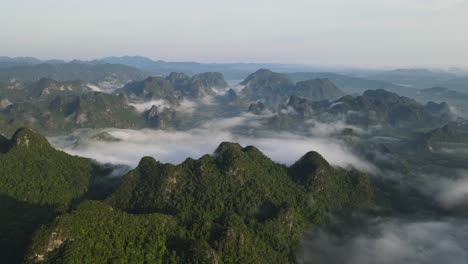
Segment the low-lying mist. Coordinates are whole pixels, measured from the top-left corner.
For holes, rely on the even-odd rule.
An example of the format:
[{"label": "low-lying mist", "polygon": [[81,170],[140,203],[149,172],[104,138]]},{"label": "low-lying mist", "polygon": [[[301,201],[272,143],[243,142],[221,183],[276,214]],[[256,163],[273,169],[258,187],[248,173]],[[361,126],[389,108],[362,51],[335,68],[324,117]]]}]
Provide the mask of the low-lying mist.
[{"label": "low-lying mist", "polygon": [[[361,264],[384,263],[427,263],[431,264],[442,263],[465,263],[468,258],[468,216],[467,212],[468,192],[468,171],[451,168],[443,169],[439,167],[437,173],[431,174],[414,174],[400,175],[398,181],[397,188],[392,191],[387,190],[383,196],[391,202],[378,204],[382,206],[369,211],[363,212],[337,212],[331,216],[331,224],[310,230],[303,238],[298,258],[299,263],[338,263]],[[396,177],[388,175],[380,175],[382,180],[386,177]]]},{"label": "low-lying mist", "polygon": [[[256,117],[249,115],[245,115],[238,117],[209,121],[197,128],[184,131],[150,130],[151,129],[135,130],[110,128],[101,130],[77,130],[70,136],[49,137],[50,142],[57,147],[71,154],[77,155],[94,159],[99,162],[129,165],[135,167],[143,156],[151,156],[162,162],[178,164],[182,162],[188,157],[196,159],[204,155],[213,153],[219,144],[224,141],[237,142],[244,146],[253,145],[273,160],[282,164],[291,165],[307,152],[316,151],[323,155],[331,164],[343,167],[351,166],[364,171],[370,171],[374,169],[373,165],[365,161],[351,151],[345,143],[337,139],[325,136],[306,136],[283,132],[263,132],[258,135],[247,135],[234,132],[233,128],[243,125],[247,125],[251,128],[256,126]],[[105,131],[114,138],[107,141],[95,139],[95,135]]]},{"label": "low-lying mist", "polygon": [[350,228],[346,229],[346,234],[341,234],[323,229],[310,233],[306,235],[301,246],[300,263],[328,263],[332,264],[339,263],[367,264],[378,263],[426,263],[430,264],[447,263],[465,263],[468,258],[468,242],[466,238],[468,234],[468,224],[467,220],[447,217],[430,219],[431,217],[411,219],[390,217],[391,218],[363,218],[360,228],[356,227],[357,231]]}]

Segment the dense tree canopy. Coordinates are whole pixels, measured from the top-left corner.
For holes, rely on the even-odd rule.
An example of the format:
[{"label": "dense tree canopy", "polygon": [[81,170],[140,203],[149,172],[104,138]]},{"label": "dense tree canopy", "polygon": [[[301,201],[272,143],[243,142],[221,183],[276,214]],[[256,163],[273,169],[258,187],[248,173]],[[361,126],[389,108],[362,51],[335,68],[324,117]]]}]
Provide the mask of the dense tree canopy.
[{"label": "dense tree canopy", "polygon": [[28,129],[18,129],[10,141],[0,135],[0,246],[2,258],[7,263],[14,263],[21,259],[23,253],[33,232],[40,224],[45,223],[51,219],[57,214],[67,209],[74,200],[78,199],[88,191],[89,183],[93,173],[93,167],[90,160],[69,155],[50,146],[45,138]]},{"label": "dense tree canopy", "polygon": [[366,176],[356,171],[347,171],[331,167],[317,152],[308,153],[291,168],[273,162],[253,146],[243,148],[237,143],[222,143],[213,155],[206,155],[198,160],[188,159],[180,165],[163,164],[149,157],[143,158],[137,168],[125,175],[121,186],[103,203],[85,203],[72,213],[61,217],[37,234],[32,250],[29,255],[30,259],[56,263],[97,263],[115,260],[121,262],[137,260],[160,263],[282,263],[295,262],[295,251],[301,235],[309,225],[326,222],[326,212],[343,207],[366,206],[373,204],[373,192]]}]

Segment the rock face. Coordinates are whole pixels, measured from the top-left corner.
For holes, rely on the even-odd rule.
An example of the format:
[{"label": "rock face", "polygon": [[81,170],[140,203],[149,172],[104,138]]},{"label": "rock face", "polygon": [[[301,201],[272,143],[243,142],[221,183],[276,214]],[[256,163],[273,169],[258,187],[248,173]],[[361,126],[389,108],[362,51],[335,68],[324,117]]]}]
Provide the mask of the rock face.
[{"label": "rock face", "polygon": [[[54,232],[52,232],[50,237],[49,238],[46,250],[46,252],[50,252],[53,251],[61,246],[66,240],[70,239],[63,234],[63,230],[57,230]],[[38,256],[38,260],[43,260],[43,256],[39,255]]]},{"label": "rock face", "polygon": [[9,107],[13,105],[13,104],[10,100],[6,99],[2,99],[1,101],[0,99],[0,111],[6,110]]},{"label": "rock face", "polygon": [[148,123],[151,124],[152,127],[160,127],[161,119],[160,121],[158,106],[157,108],[154,104],[145,114],[145,117]]},{"label": "rock face", "polygon": [[146,122],[149,127],[161,129],[165,129],[171,121],[175,119],[176,114],[175,110],[174,110],[170,108],[165,108],[161,110],[156,106],[154,104],[149,110],[145,112],[145,116]]},{"label": "rock face", "polygon": [[23,128],[17,130],[10,141],[10,145],[13,147],[18,148],[29,148],[31,145],[32,147],[31,151],[38,151],[44,148],[45,149],[50,149],[52,148],[45,138],[36,133],[29,129]]},{"label": "rock face", "polygon": [[77,113],[75,119],[75,121],[76,125],[81,126],[85,126],[88,121],[88,115],[85,113]]},{"label": "rock face", "polygon": [[310,101],[307,100],[307,99],[295,96],[292,96],[289,100],[287,106],[293,109],[294,109],[295,112],[299,114],[301,118],[307,119],[312,117],[313,113],[313,110],[309,103]]}]

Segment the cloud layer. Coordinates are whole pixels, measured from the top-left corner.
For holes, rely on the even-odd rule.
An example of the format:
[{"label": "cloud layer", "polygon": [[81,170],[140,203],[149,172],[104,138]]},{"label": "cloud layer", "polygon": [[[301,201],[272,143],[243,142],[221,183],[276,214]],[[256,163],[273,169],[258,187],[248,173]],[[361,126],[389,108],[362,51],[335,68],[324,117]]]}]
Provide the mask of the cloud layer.
[{"label": "cloud layer", "polygon": [[393,218],[387,219],[374,219],[366,225],[362,232],[356,232],[352,235],[341,236],[322,230],[309,235],[304,241],[300,259],[302,263],[347,263],[351,264],[394,263],[465,263],[468,258],[468,225],[466,221],[448,218],[440,220],[421,219],[417,220],[405,220]]},{"label": "cloud layer", "polygon": [[425,175],[421,176],[419,188],[429,197],[434,199],[439,205],[446,209],[454,209],[454,208],[466,206],[468,201],[468,171],[457,171],[455,172],[447,172],[447,175]]},{"label": "cloud layer", "polygon": [[352,153],[343,142],[328,137],[304,136],[287,133],[279,133],[267,132],[259,136],[242,135],[230,131],[235,127],[243,125],[249,126],[244,130],[254,129],[258,125],[256,116],[251,115],[245,115],[238,117],[209,121],[198,128],[186,131],[140,130],[116,129],[112,128],[102,130],[107,132],[120,141],[106,142],[93,139],[93,135],[102,131],[81,130],[75,131],[71,137],[53,137],[49,138],[52,144],[71,154],[92,158],[100,162],[105,162],[135,166],[143,156],[151,156],[160,161],[177,164],[183,162],[187,157],[198,158],[205,154],[212,153],[222,141],[237,142],[244,146],[253,145],[258,148],[274,161],[285,164],[292,164],[308,151],[316,151],[323,155],[331,164],[344,167],[352,166],[365,171],[374,170],[373,166]]}]

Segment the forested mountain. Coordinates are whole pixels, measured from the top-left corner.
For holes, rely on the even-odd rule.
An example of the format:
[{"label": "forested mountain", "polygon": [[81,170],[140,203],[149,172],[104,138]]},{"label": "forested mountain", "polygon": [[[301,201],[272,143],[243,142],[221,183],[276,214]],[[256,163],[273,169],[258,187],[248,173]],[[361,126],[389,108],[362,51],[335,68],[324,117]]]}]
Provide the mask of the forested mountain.
[{"label": "forested mountain", "polygon": [[85,203],[72,213],[59,218],[36,235],[30,254],[31,259],[48,263],[62,263],[77,262],[88,263],[105,262],[111,259],[172,263],[264,263],[295,263],[294,251],[302,232],[310,225],[325,222],[330,209],[371,206],[374,202],[373,191],[365,174],[332,167],[316,152],[308,153],[290,168],[274,163],[253,146],[244,147],[234,143],[222,143],[213,155],[206,155],[198,160],[188,159],[180,165],[162,164],[149,157],[143,158],[137,168],[124,176],[122,184],[104,203]]},{"label": "forested mountain", "polygon": [[296,83],[296,87],[294,92],[296,96],[307,98],[311,100],[316,101],[330,100],[337,99],[345,95],[343,91],[342,91],[329,80],[327,79],[310,79],[312,80],[303,81]]},{"label": "forested mountain", "polygon": [[[456,118],[446,103],[439,103],[429,102],[423,105],[410,98],[405,97],[383,90],[368,90],[361,96],[344,96],[337,100],[330,102],[314,102],[307,99],[296,96],[292,96],[286,105],[279,105],[278,114],[271,118],[271,124],[275,127],[281,127],[285,129],[293,129],[293,124],[300,125],[305,120],[313,119],[328,122],[344,121],[348,124],[366,128],[373,126],[391,127],[405,129],[410,129],[419,127],[428,128],[434,128],[445,124]],[[292,113],[289,109],[295,110]]]},{"label": "forested mountain", "polygon": [[311,79],[294,84],[286,74],[277,73],[266,69],[261,69],[248,76],[245,80],[239,84],[243,86],[239,94],[240,97],[248,101],[262,101],[268,106],[274,108],[285,101],[291,96],[301,96],[313,101],[318,101],[336,99],[345,94],[340,89],[327,79]]},{"label": "forested mountain", "polygon": [[[299,243],[306,229],[331,222],[330,213],[346,212],[351,208],[373,208],[385,199],[389,189],[376,179],[379,189],[375,189],[367,175],[354,168],[361,168],[372,173],[380,173],[373,165],[409,175],[413,170],[408,159],[423,168],[425,158],[439,164],[462,164],[468,137],[466,121],[458,118],[447,103],[419,103],[413,99],[381,89],[365,91],[362,95],[347,95],[330,80],[318,77],[294,83],[288,75],[263,69],[253,73],[240,83],[228,85],[221,73],[210,72],[192,75],[174,72],[166,76],[152,76],[140,81],[133,81],[112,93],[97,92],[86,81],[58,81],[46,78],[24,84],[0,83],[0,116],[1,132],[12,139],[0,135],[0,158],[1,238],[2,254],[11,263],[105,263],[117,260],[125,262],[194,263],[296,263]],[[334,152],[326,157],[345,156],[346,169],[333,166],[318,153],[311,150],[290,166],[275,162],[253,146],[243,147],[236,143],[221,143],[213,154],[189,158],[177,165],[156,161],[157,157],[174,148],[185,155],[184,144],[201,140],[200,148],[217,133],[221,136],[214,139],[258,141],[263,147],[282,138],[291,138],[291,144],[302,144],[318,135],[325,138]],[[52,135],[66,137],[51,142],[69,141],[71,153],[85,153],[86,148],[111,148],[118,146],[128,152],[124,159],[140,158],[134,149],[150,153],[154,157],[143,157],[137,167],[127,168],[117,176],[102,177],[118,169],[117,164],[100,164],[56,150],[43,137],[29,129],[16,129],[25,126]],[[462,97],[460,93],[441,88],[418,90],[421,94]],[[352,156],[344,145],[334,146],[345,142],[358,155]],[[417,153],[411,160],[407,157],[408,153]],[[89,138],[80,136],[87,131],[91,134]],[[167,140],[156,147],[150,144]],[[108,156],[122,156],[117,151]]]},{"label": "forested mountain", "polygon": [[145,100],[160,99],[165,99],[172,100],[170,98],[177,99],[178,95],[174,89],[172,83],[163,77],[149,77],[142,81],[131,82],[122,88],[115,91],[115,94],[123,94],[131,98],[140,98]]},{"label": "forested mountain", "polygon": [[69,91],[65,92],[60,91],[48,92],[44,98],[39,92],[39,98],[32,100],[11,101],[10,105],[0,111],[0,122],[2,125],[2,132],[7,134],[11,133],[17,128],[26,126],[34,128],[41,131],[66,131],[75,128],[85,127],[92,128],[106,127],[139,128],[146,126],[142,113],[137,112],[135,108],[127,104],[127,100],[124,96],[120,96],[98,92],[90,92],[79,95]]},{"label": "forested mountain", "polygon": [[201,99],[205,96],[210,96],[217,95],[213,89],[224,89],[228,86],[221,73],[209,72],[198,74],[191,77],[183,73],[173,72],[166,77],[149,77],[142,81],[131,82],[124,87],[115,91],[116,94],[124,94],[130,97],[146,100],[160,99],[164,99],[174,103],[174,101],[183,97],[194,99]]},{"label": "forested mountain", "polygon": [[33,233],[40,225],[50,220],[56,215],[68,209],[72,202],[79,198],[87,192],[95,170],[90,160],[69,155],[61,151],[55,150],[44,137],[28,129],[19,129],[10,140],[0,136],[0,231],[0,245],[2,263],[18,263],[22,258]]}]

